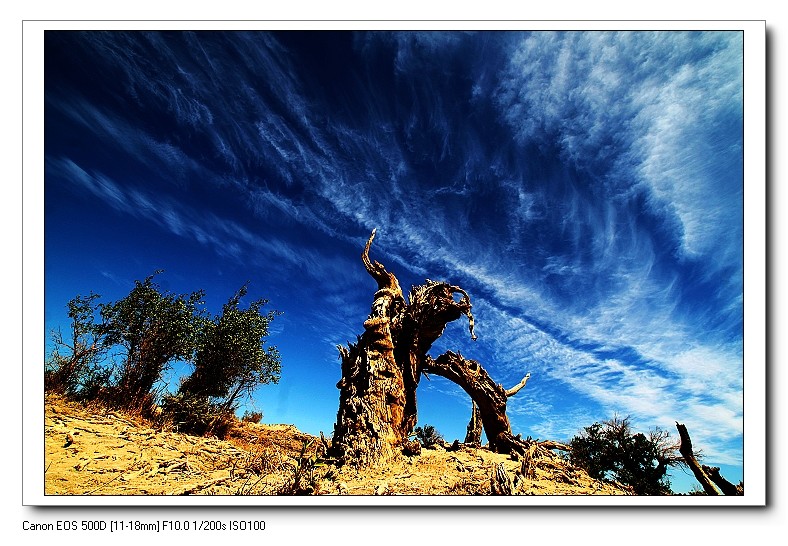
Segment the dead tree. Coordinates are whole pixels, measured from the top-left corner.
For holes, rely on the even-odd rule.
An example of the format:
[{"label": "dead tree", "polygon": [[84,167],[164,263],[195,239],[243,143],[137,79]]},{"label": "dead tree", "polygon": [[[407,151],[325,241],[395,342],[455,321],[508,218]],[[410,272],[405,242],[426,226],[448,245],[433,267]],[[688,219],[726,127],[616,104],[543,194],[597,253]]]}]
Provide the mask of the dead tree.
[{"label": "dead tree", "polygon": [[[472,400],[472,414],[468,425],[464,444],[465,443],[471,445],[481,445],[482,425],[481,413],[475,401]],[[524,387],[530,377],[530,373],[527,373],[525,377],[516,385],[505,391],[506,396],[509,397],[513,396]]]},{"label": "dead tree", "polygon": [[719,495],[719,492],[705,473],[696,458],[692,447],[692,443],[688,432],[685,425],[675,422],[678,430],[681,442],[679,450],[687,465],[693,473],[695,477],[702,486],[706,495]]},{"label": "dead tree", "polygon": [[481,423],[492,451],[503,453],[516,452],[524,455],[529,443],[512,434],[509,420],[506,414],[507,400],[512,389],[508,391],[500,384],[493,381],[481,365],[475,360],[467,359],[458,353],[448,351],[435,359],[427,356],[424,365],[424,371],[429,374],[439,375],[459,385],[472,399],[478,410]]},{"label": "dead tree", "polygon": [[[719,467],[711,467],[699,464],[692,447],[692,443],[689,434],[685,425],[676,423],[681,442],[679,450],[685,462],[703,488],[704,492],[708,495],[718,496],[722,490],[723,495],[743,495],[743,484],[736,486],[731,483],[721,476]],[[719,491],[715,488],[715,484],[719,487]]]},{"label": "dead tree", "polygon": [[524,453],[529,444],[512,435],[506,412],[506,390],[492,380],[478,363],[450,351],[434,360],[427,354],[433,344],[442,334],[447,324],[463,316],[468,317],[470,335],[475,340],[470,298],[460,287],[427,279],[425,284],[412,287],[406,302],[397,278],[380,263],[369,259],[370,246],[377,232],[373,229],[361,255],[363,266],[377,284],[369,316],[364,323],[364,333],[346,347],[339,346],[342,376],[336,387],[340,390],[338,410],[331,447],[331,455],[343,463],[364,466],[384,464],[403,451],[414,451],[408,437],[417,423],[416,391],[422,374],[429,373],[445,377],[461,386],[471,397],[480,410],[480,418],[493,451]]}]

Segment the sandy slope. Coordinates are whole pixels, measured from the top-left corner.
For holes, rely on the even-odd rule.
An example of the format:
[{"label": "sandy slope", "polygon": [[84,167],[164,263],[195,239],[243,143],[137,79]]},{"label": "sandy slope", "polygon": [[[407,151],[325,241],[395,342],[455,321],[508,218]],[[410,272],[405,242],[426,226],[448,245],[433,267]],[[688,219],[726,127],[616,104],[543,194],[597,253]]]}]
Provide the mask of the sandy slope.
[{"label": "sandy slope", "polygon": [[[46,400],[45,423],[45,495],[264,495],[291,494],[296,488],[296,475],[301,471],[299,485],[319,495],[490,495],[492,478],[500,467],[514,485],[513,494],[538,495],[626,495],[628,491],[615,485],[592,480],[584,471],[570,467],[558,457],[539,459],[533,479],[521,477],[521,461],[485,450],[463,447],[453,450],[442,447],[423,450],[421,455],[402,459],[384,468],[359,472],[346,467],[338,469],[332,465],[311,467],[308,461],[297,462],[305,442],[316,439],[300,432],[292,425],[239,424],[228,441],[184,435],[100,408],[87,408],[49,395]],[[306,456],[313,454],[319,441],[314,441],[307,450]]]}]

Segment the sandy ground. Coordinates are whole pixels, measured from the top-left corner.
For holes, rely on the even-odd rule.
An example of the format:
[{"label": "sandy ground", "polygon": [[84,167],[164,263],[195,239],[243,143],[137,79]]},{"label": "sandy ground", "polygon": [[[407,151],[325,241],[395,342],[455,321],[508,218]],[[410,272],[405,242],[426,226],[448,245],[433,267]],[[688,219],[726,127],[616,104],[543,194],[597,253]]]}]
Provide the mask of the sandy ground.
[{"label": "sandy ground", "polygon": [[529,477],[523,477],[521,461],[480,448],[440,446],[433,449],[423,449],[421,455],[403,458],[383,468],[360,471],[324,463],[314,454],[320,440],[300,432],[292,425],[238,424],[227,441],[186,435],[102,408],[82,406],[47,395],[45,417],[45,495],[283,495],[297,492],[322,495],[490,495],[497,471],[511,486],[511,495],[625,495],[630,493],[615,484],[593,480],[584,471],[569,466],[559,457],[537,458],[534,473]]}]

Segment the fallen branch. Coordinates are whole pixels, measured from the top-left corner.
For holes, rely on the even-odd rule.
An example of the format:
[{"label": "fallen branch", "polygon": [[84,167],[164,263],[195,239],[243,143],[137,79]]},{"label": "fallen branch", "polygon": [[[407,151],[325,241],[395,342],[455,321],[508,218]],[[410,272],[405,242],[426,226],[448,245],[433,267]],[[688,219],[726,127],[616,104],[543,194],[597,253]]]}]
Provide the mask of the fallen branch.
[{"label": "fallen branch", "polygon": [[550,450],[571,451],[571,447],[565,444],[558,442],[550,440],[545,440],[543,441],[539,441],[538,445]]},{"label": "fallen branch", "polygon": [[87,492],[86,495],[90,495],[103,488],[123,476],[128,470],[128,469],[121,472],[113,478],[102,484],[92,490]]},{"label": "fallen branch", "polygon": [[720,490],[725,495],[735,496],[738,495],[743,495],[743,492],[733,484],[724,478],[720,473],[720,467],[711,467],[704,465],[700,465],[704,472],[710,479]]}]

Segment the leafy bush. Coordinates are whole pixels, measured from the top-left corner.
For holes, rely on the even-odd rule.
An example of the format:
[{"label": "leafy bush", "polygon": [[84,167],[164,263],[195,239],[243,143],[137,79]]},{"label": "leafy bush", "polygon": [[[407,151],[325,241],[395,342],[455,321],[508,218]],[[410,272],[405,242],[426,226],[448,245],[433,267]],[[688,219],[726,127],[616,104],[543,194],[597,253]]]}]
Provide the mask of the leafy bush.
[{"label": "leafy bush", "polygon": [[221,315],[204,322],[194,361],[195,367],[191,375],[187,377],[180,387],[180,393],[198,396],[207,396],[224,399],[226,409],[231,408],[242,395],[250,396],[257,385],[278,382],[281,368],[279,350],[274,346],[266,346],[270,322],[280,313],[276,310],[263,313],[262,309],[268,300],[261,299],[251,302],[247,309],[239,309],[240,301],[248,293],[245,284],[223,307]]},{"label": "leafy bush", "polygon": [[428,448],[432,447],[444,441],[443,436],[431,425],[426,425],[423,427],[416,427],[414,430],[414,434],[417,440],[421,443],[423,447]]},{"label": "leafy bush", "polygon": [[163,292],[153,280],[158,271],[143,281],[135,281],[135,286],[126,297],[114,303],[99,305],[105,327],[106,343],[122,347],[124,355],[115,391],[117,399],[107,401],[133,409],[141,405],[170,363],[174,359],[188,360],[192,358],[201,332],[204,319],[198,307],[203,303],[203,291],[198,291],[188,295],[177,295]]},{"label": "leafy bush", "polygon": [[178,432],[202,436],[213,435],[221,439],[226,438],[236,419],[233,413],[224,409],[223,405],[213,402],[207,397],[190,396],[180,393],[173,395],[164,395],[162,402],[162,416],[171,421],[176,428]]},{"label": "leafy bush", "polygon": [[244,412],[241,420],[244,422],[257,423],[261,422],[263,416],[263,412],[252,412],[248,410]]},{"label": "leafy bush", "polygon": [[[173,294],[162,290],[153,280],[160,270],[141,281],[137,281],[128,295],[117,302],[98,303],[99,295],[78,296],[68,302],[70,332],[65,336],[59,328],[52,332],[53,348],[44,365],[44,391],[62,394],[69,398],[86,401],[94,400],[144,416],[158,409],[157,401],[162,400],[162,417],[168,417],[184,432],[222,435],[236,419],[233,413],[240,397],[251,396],[255,387],[261,384],[278,382],[281,368],[277,346],[267,344],[270,323],[281,312],[261,310],[268,300],[261,299],[251,302],[245,310],[238,306],[247,292],[246,284],[223,306],[222,313],[215,317],[203,309],[204,292],[200,290],[189,294]],[[156,391],[164,371],[176,360],[193,363],[194,372],[183,380],[177,395]],[[251,413],[245,418],[259,422],[263,413]]]},{"label": "leafy bush", "polygon": [[647,436],[642,433],[636,433],[632,430],[629,418],[616,418],[584,428],[582,434],[571,439],[569,459],[572,463],[586,470],[591,477],[597,479],[612,479],[622,484],[630,486],[637,495],[658,495],[671,494],[670,484],[667,474],[668,466],[681,464],[681,457],[677,455],[677,445],[671,442],[668,433],[659,429],[653,431]]},{"label": "leafy bush", "polygon": [[111,379],[115,371],[114,366],[107,366],[97,363],[94,363],[84,368],[79,381],[79,387],[72,397],[76,400],[81,401],[91,401],[99,399],[111,384]]}]

